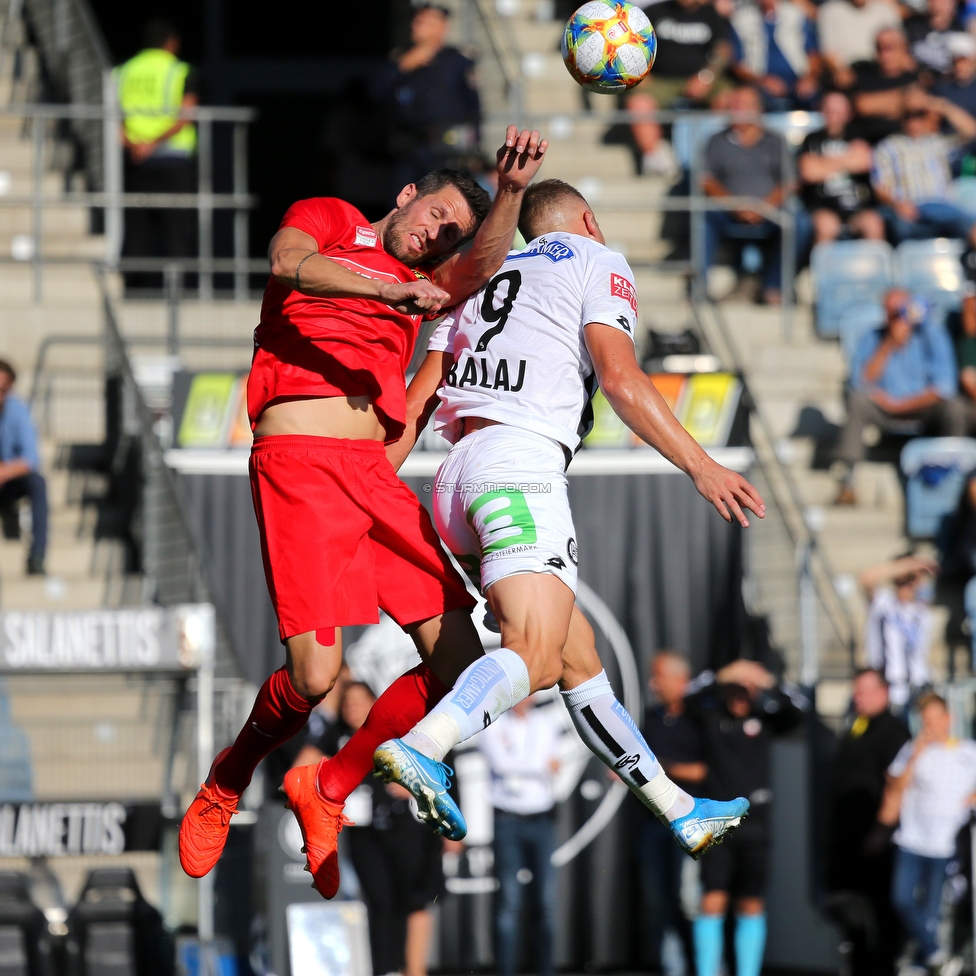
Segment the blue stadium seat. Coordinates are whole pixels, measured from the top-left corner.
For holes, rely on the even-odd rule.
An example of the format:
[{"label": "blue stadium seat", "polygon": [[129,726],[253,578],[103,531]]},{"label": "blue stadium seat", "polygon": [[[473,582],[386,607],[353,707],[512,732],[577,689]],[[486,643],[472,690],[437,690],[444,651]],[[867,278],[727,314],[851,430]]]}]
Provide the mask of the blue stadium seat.
[{"label": "blue stadium seat", "polygon": [[814,247],[811,257],[811,269],[815,285],[816,327],[819,337],[834,338],[840,335],[840,320],[845,311],[856,305],[877,305],[894,282],[892,249],[886,242],[854,240],[820,244]]},{"label": "blue stadium seat", "polygon": [[954,203],[976,220],[976,177],[969,176],[956,178],[951,185],[950,192],[950,198]]},{"label": "blue stadium seat", "polygon": [[878,302],[856,303],[841,310],[838,322],[840,340],[846,363],[850,364],[859,341],[864,333],[870,330],[878,328],[885,322],[885,314],[883,306]]},{"label": "blue stadium seat", "polygon": [[24,731],[14,723],[10,715],[9,700],[0,685],[0,802],[29,802],[33,800],[31,755],[29,739]]},{"label": "blue stadium seat", "polygon": [[960,308],[965,279],[960,259],[966,244],[961,240],[937,238],[936,239],[904,241],[895,251],[895,279],[898,285],[925,299],[942,312],[943,316]]},{"label": "blue stadium seat", "polygon": [[824,125],[823,115],[818,112],[798,111],[790,111],[764,114],[762,122],[765,128],[782,136],[793,151],[797,151],[808,133],[822,129]]},{"label": "blue stadium seat", "polygon": [[906,444],[901,453],[900,466],[906,478],[906,533],[912,539],[931,539],[938,535],[944,519],[955,512],[969,474],[976,469],[976,439],[952,437],[937,438],[917,438]]},{"label": "blue stadium seat", "polygon": [[679,118],[673,123],[671,140],[673,150],[682,170],[689,171],[693,152],[701,153],[710,138],[727,127],[729,123],[728,117],[722,114],[707,114],[701,113],[691,117]]}]

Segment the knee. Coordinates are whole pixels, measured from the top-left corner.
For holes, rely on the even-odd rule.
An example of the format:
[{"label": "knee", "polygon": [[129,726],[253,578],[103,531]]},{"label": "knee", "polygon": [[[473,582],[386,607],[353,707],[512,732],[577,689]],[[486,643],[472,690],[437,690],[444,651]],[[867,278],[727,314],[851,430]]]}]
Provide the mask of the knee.
[{"label": "knee", "polygon": [[866,240],[883,240],[885,237],[885,227],[884,222],[880,214],[875,211],[863,211],[857,218],[856,228]]},{"label": "knee", "polygon": [[815,239],[817,243],[832,241],[838,236],[841,224],[838,216],[830,210],[817,210],[812,215],[812,222],[814,230]]},{"label": "knee", "polygon": [[326,662],[302,660],[289,662],[288,671],[292,686],[299,695],[311,702],[321,701],[334,687],[337,677],[337,671]]}]

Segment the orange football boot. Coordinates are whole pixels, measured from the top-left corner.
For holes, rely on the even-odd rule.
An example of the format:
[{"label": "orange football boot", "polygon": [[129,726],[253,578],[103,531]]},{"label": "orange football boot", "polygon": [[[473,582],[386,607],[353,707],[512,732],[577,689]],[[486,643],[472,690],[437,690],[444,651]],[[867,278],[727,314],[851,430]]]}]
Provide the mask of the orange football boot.
[{"label": "orange football boot", "polygon": [[200,878],[207,874],[219,860],[227,839],[231,818],[237,810],[239,796],[227,797],[219,792],[214,783],[214,767],[230,750],[230,746],[217,756],[204,783],[182,819],[179,832],[179,852],[181,865],[186,874],[194,878]]},{"label": "orange football boot", "polygon": [[[288,798],[288,805],[294,814],[300,827],[304,843],[302,850],[306,855],[306,869],[312,874],[314,888],[326,899],[332,899],[338,891],[340,878],[337,848],[338,835],[342,828],[354,823],[342,814],[344,804],[337,804],[327,800],[319,793],[316,782],[319,764],[291,768],[284,778],[283,789]],[[326,763],[328,759],[322,759],[319,763]]]}]

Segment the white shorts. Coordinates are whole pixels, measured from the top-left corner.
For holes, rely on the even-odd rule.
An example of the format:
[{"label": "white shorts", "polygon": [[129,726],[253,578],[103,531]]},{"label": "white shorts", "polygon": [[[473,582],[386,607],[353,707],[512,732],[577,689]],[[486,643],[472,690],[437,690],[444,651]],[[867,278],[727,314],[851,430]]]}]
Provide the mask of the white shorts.
[{"label": "white shorts", "polygon": [[470,433],[455,444],[437,473],[434,485],[434,516],[437,532],[482,593],[498,580],[516,574],[547,573],[558,576],[575,594],[578,556],[575,531],[568,499],[564,448],[552,438],[508,426],[495,425]]}]

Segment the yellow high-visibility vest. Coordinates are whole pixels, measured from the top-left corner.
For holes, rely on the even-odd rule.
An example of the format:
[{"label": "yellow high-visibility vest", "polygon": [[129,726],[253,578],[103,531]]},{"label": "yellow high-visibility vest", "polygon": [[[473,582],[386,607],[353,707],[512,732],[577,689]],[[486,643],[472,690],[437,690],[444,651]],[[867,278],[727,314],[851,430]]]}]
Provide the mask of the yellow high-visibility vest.
[{"label": "yellow high-visibility vest", "polygon": [[[126,137],[133,143],[153,142],[176,123],[179,118],[189,66],[170,52],[160,48],[148,48],[139,53],[115,70],[120,106],[123,115]],[[196,147],[196,127],[189,123],[164,143],[166,148],[184,154],[192,154]]]}]

